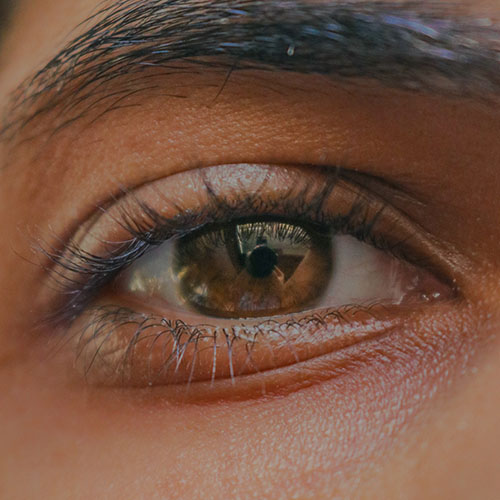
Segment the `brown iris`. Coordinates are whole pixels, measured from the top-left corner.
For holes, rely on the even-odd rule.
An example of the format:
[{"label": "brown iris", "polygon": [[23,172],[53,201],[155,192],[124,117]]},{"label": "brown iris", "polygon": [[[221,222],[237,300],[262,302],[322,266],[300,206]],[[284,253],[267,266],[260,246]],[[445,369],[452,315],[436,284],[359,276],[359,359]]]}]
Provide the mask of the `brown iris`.
[{"label": "brown iris", "polygon": [[177,243],[174,271],[177,276],[183,301],[192,308],[207,315],[220,317],[239,318],[282,314],[302,310],[315,304],[323,293],[330,279],[332,260],[331,237],[315,229],[284,222],[264,222],[234,223],[182,239]]}]

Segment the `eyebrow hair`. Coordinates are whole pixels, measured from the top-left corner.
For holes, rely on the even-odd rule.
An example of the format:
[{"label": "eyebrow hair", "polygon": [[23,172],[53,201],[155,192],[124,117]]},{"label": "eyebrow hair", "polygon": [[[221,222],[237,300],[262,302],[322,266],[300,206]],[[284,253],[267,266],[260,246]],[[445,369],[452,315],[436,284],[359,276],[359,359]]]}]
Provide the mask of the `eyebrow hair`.
[{"label": "eyebrow hair", "polygon": [[175,69],[171,63],[182,62],[226,68],[230,71],[249,69],[266,69],[326,75],[339,79],[363,78],[379,82],[388,87],[460,95],[484,96],[500,89],[500,30],[487,18],[469,18],[459,6],[434,2],[390,2],[364,1],[318,2],[301,0],[119,0],[100,10],[81,25],[89,27],[66,46],[47,64],[13,93],[0,130],[0,138],[12,137],[20,129],[64,103],[60,127],[85,115],[84,106],[88,109],[110,97],[117,102],[141,88],[110,92],[107,84],[123,76],[142,72],[151,67]]}]

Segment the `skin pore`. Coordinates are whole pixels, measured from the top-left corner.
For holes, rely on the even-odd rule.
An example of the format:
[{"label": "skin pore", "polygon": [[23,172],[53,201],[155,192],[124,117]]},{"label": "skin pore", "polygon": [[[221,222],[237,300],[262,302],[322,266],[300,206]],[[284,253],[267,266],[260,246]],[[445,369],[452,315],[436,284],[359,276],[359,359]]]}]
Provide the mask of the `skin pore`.
[{"label": "skin pore", "polygon": [[[244,67],[243,54],[229,52],[224,64],[215,64],[209,51],[201,61],[154,60],[154,65],[138,72],[134,66],[104,81],[90,94],[92,100],[73,105],[82,77],[28,99],[42,87],[34,75],[74,40],[106,15],[81,25],[88,17],[114,2],[33,0],[19,3],[0,51],[0,109],[6,114],[0,146],[0,284],[0,465],[0,498],[199,498],[494,499],[500,490],[498,413],[499,339],[500,143],[497,138],[500,119],[496,70],[477,57],[466,63],[467,86],[450,87],[448,80],[421,70],[435,67],[442,58],[425,64],[419,55],[418,80],[428,82],[411,91],[368,63],[369,76],[355,73],[355,79],[287,68]],[[96,209],[116,200],[120,195],[179,174],[179,191],[191,188],[189,173],[214,165],[241,165],[251,178],[262,165],[282,170],[297,164],[312,176],[318,167],[341,167],[350,182],[376,194],[409,220],[412,232],[421,231],[438,268],[458,286],[461,300],[423,305],[390,332],[351,351],[337,351],[303,364],[255,374],[255,378],[216,380],[212,388],[193,384],[191,392],[165,385],[149,387],[104,387],[89,383],[74,367],[74,353],[62,330],[44,321],[56,294],[47,283],[47,258],[35,250],[37,242],[58,247],[94,216]],[[492,0],[446,4],[441,17],[469,20],[478,43],[494,46],[499,9]],[[463,79],[450,55],[443,72]],[[387,11],[405,2],[379,2]],[[128,41],[124,54],[143,43]],[[84,55],[79,68],[90,68]],[[395,321],[404,313],[390,313]],[[254,389],[266,385],[267,393]]]}]

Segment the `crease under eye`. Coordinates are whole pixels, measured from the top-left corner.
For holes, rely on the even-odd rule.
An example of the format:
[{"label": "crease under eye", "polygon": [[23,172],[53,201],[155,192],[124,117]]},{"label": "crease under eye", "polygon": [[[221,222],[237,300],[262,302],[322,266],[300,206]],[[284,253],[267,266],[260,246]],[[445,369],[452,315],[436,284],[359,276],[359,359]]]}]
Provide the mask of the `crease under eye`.
[{"label": "crease under eye", "polygon": [[[85,228],[56,260],[59,281],[69,290],[72,314],[69,329],[74,339],[80,368],[97,383],[134,385],[151,384],[178,384],[261,372],[302,361],[383,333],[393,321],[404,316],[404,311],[436,299],[447,299],[453,296],[451,288],[435,277],[428,268],[446,267],[446,263],[432,261],[440,259],[438,251],[432,252],[433,245],[390,206],[367,191],[343,179],[337,170],[317,168],[226,165],[172,176],[145,186],[125,196],[109,207],[91,226]],[[377,282],[365,296],[356,295],[356,287],[342,297],[342,283],[333,288],[338,301],[328,297],[282,309],[262,308],[262,313],[242,314],[242,318],[254,316],[253,320],[238,320],[238,313],[220,314],[230,319],[204,317],[203,308],[194,311],[154,294],[125,294],[119,289],[127,279],[120,272],[129,267],[132,272],[157,253],[156,270],[166,265],[165,242],[196,241],[197,233],[216,224],[231,224],[244,219],[248,221],[239,225],[250,234],[263,224],[288,224],[288,231],[303,231],[304,224],[320,224],[381,255],[382,271],[390,272],[393,262],[400,281],[406,279],[409,292],[391,290],[384,294],[384,275],[374,279],[363,273],[357,282]],[[184,248],[180,259],[189,267],[189,252]],[[353,254],[353,245],[346,244],[344,254]],[[398,282],[388,277],[389,288]],[[347,272],[341,281],[350,279]],[[193,280],[192,276],[186,282],[188,287]],[[258,316],[277,316],[265,319]]]}]

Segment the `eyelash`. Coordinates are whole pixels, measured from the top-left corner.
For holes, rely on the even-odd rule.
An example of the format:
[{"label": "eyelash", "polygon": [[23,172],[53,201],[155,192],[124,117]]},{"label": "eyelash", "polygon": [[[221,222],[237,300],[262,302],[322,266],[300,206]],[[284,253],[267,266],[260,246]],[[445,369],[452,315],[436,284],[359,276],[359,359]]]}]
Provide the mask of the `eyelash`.
[{"label": "eyelash", "polygon": [[[301,362],[292,344],[287,341],[285,331],[289,335],[292,330],[300,334],[303,330],[325,325],[330,318],[341,324],[349,325],[354,316],[361,313],[366,317],[378,320],[380,330],[386,321],[376,317],[375,305],[344,306],[340,308],[308,313],[299,318],[277,319],[270,318],[249,327],[221,327],[207,323],[194,325],[188,324],[181,320],[170,320],[157,315],[140,313],[124,307],[110,305],[93,307],[90,312],[92,319],[86,322],[78,334],[76,363],[83,357],[86,349],[93,341],[98,344],[92,351],[91,359],[85,363],[84,374],[87,379],[103,345],[110,338],[125,325],[129,326],[133,325],[134,333],[122,353],[117,364],[112,366],[107,383],[116,383],[116,377],[120,377],[123,384],[127,376],[127,366],[133,362],[133,351],[139,342],[149,338],[152,346],[165,335],[172,343],[171,353],[166,352],[161,367],[162,372],[168,370],[172,364],[176,366],[175,373],[190,346],[195,347],[190,365],[194,370],[200,342],[208,340],[214,343],[212,347],[203,347],[214,350],[212,379],[214,383],[217,352],[221,347],[216,343],[222,338],[227,348],[228,369],[232,382],[239,375],[235,369],[232,358],[237,343],[242,342],[250,361],[253,347],[263,338],[271,333],[278,333],[285,341],[296,362]],[[148,385],[152,386],[152,374],[148,374]],[[188,387],[192,382],[192,372],[187,381]]]},{"label": "eyelash", "polygon": [[[331,216],[322,210],[325,201],[335,187],[333,180],[311,198],[311,187],[307,184],[298,195],[290,191],[289,195],[273,203],[262,199],[259,191],[239,196],[230,202],[226,199],[213,193],[209,185],[205,185],[211,201],[202,211],[196,213],[178,208],[178,214],[172,218],[166,218],[145,203],[135,198],[133,192],[123,192],[132,199],[135,206],[122,209],[115,221],[130,235],[129,239],[117,243],[101,242],[109,248],[101,255],[88,252],[75,241],[71,241],[59,250],[39,248],[51,263],[52,276],[63,300],[59,307],[47,317],[51,324],[69,324],[77,318],[97,295],[123,270],[151,250],[167,241],[205,232],[228,222],[264,220],[270,218],[295,224],[312,225],[327,229],[334,234],[347,234],[404,260],[410,260],[404,251],[400,240],[390,242],[386,236],[375,232],[373,227],[386,206],[383,202],[375,213],[370,213],[370,201],[365,194],[358,194],[347,214]],[[280,211],[288,214],[287,218],[272,216],[279,205]],[[105,215],[109,209],[101,208]]]},{"label": "eyelash", "polygon": [[[311,346],[315,346],[316,331],[335,332],[328,342],[341,342],[340,349],[369,338],[377,330],[381,335],[396,319],[405,317],[405,306],[379,301],[340,304],[279,316],[226,321],[196,320],[191,324],[184,321],[189,315],[156,313],[145,304],[145,310],[128,305],[128,299],[116,300],[113,286],[122,271],[165,242],[194,237],[194,242],[204,235],[203,248],[219,245],[226,225],[282,221],[293,226],[313,229],[327,235],[349,235],[408,264],[425,269],[448,286],[450,281],[439,257],[440,252],[419,228],[377,194],[377,190],[366,188],[343,171],[316,167],[319,176],[294,175],[297,182],[267,182],[267,176],[253,188],[229,188],[230,182],[211,187],[210,179],[218,179],[219,169],[205,175],[202,169],[196,175],[204,190],[199,202],[191,199],[190,190],[179,197],[185,202],[170,200],[162,193],[176,188],[176,179],[166,178],[133,191],[123,190],[122,196],[103,207],[59,249],[41,249],[50,262],[47,268],[48,277],[54,279],[59,293],[46,295],[46,324],[59,333],[53,336],[57,349],[61,342],[71,342],[76,352],[76,366],[84,371],[86,379],[99,385],[146,385],[188,383],[215,375],[215,366],[217,362],[217,378],[229,377],[233,379],[247,369],[248,362],[259,371],[269,352],[286,352],[285,364],[308,360],[298,358],[295,343],[311,336]],[[321,341],[317,347],[308,348],[301,354],[307,356],[322,349]],[[206,351],[213,352],[213,368],[206,365]],[[266,351],[266,355],[254,366],[253,354]],[[450,285],[447,297],[456,298],[456,286]],[[240,360],[233,367],[233,354]],[[149,372],[153,365],[159,371]],[[241,354],[246,357],[241,365]],[[265,365],[263,371],[273,367]]]}]

